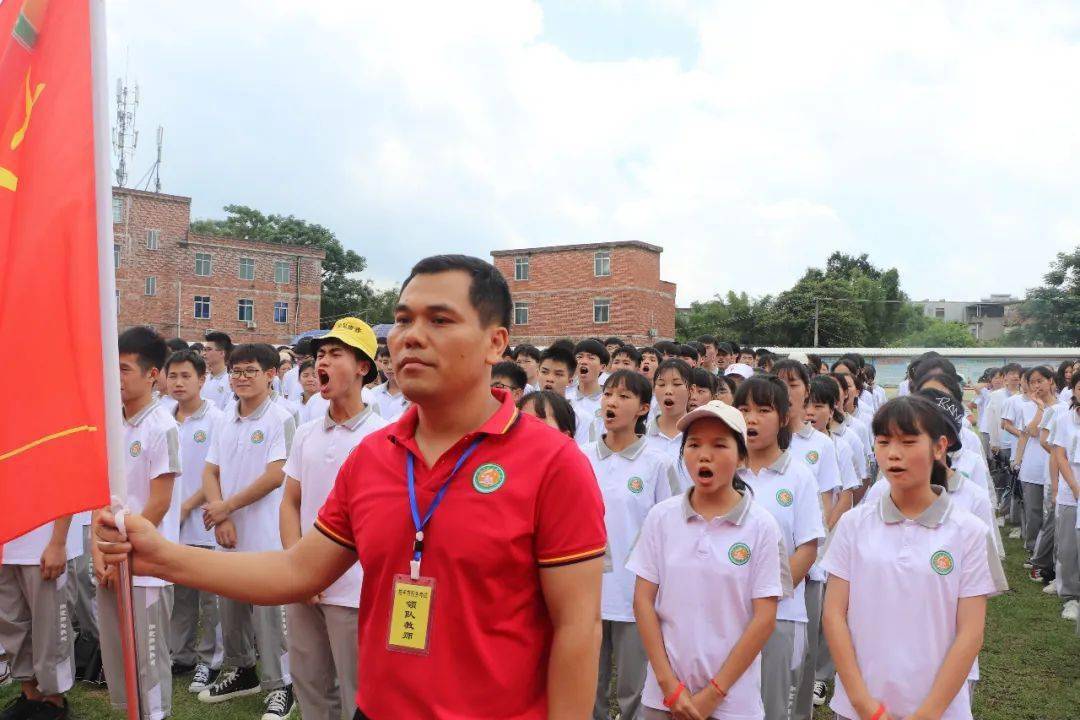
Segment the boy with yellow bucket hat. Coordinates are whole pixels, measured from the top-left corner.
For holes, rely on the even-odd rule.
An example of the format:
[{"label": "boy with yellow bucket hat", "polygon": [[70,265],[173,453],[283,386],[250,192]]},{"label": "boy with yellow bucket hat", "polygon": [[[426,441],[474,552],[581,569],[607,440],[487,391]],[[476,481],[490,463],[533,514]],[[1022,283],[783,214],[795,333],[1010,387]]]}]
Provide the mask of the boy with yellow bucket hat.
[{"label": "boy with yellow bucket hat", "polygon": [[[313,528],[314,518],[330,492],[343,462],[366,435],[388,424],[362,401],[361,391],[378,373],[374,360],[378,342],[371,328],[359,319],[348,317],[338,320],[330,332],[311,341],[320,395],[330,403],[326,413],[301,425],[296,432],[291,453],[285,465],[285,488],[281,511],[281,541],[287,549]],[[356,564],[323,592],[306,603],[287,605],[288,641],[294,688],[304,718],[350,717],[354,716],[357,675],[357,616],[363,570]]]}]

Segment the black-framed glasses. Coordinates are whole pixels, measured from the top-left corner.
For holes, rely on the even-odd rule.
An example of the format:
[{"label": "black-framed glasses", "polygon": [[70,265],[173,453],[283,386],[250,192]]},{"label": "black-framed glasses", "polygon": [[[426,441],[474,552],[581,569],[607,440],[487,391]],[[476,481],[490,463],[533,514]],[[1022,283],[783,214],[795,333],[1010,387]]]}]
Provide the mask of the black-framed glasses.
[{"label": "black-framed glasses", "polygon": [[252,379],[258,376],[263,371],[258,368],[246,368],[242,369],[235,369],[230,371],[230,376],[234,379],[238,379],[242,377],[249,379]]},{"label": "black-framed glasses", "polygon": [[521,389],[521,388],[509,385],[503,383],[498,381],[495,381],[490,384],[492,388],[505,390],[513,392]]}]

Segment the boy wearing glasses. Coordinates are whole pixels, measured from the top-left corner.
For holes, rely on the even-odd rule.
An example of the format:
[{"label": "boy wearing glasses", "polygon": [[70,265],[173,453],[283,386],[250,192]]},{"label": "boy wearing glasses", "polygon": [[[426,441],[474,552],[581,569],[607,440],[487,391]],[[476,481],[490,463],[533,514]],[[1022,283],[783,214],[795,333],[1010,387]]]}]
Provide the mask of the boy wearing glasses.
[{"label": "boy wearing glasses", "polygon": [[515,403],[524,395],[527,384],[527,375],[525,370],[514,361],[510,360],[500,362],[493,366],[492,373],[491,387],[504,390],[510,393]]},{"label": "boy wearing glasses", "polygon": [[[233,349],[228,362],[231,389],[238,399],[210,443],[203,475],[203,488],[207,502],[203,509],[204,526],[215,531],[215,539],[222,550],[249,552],[282,550],[279,528],[279,510],[282,500],[283,468],[297,426],[286,406],[271,399],[274,361],[256,344],[244,344]],[[284,631],[284,610],[282,606],[257,606],[221,597],[219,604],[225,654],[222,671],[211,685],[199,693],[199,700],[211,704],[266,691],[264,720],[290,715],[294,703]],[[255,647],[260,661],[257,674]]]},{"label": "boy wearing glasses", "polygon": [[227,363],[229,354],[233,348],[232,339],[224,332],[208,332],[205,337],[205,344],[202,350],[208,373],[201,392],[202,397],[212,402],[220,409],[224,410],[233,398],[230,386]]}]

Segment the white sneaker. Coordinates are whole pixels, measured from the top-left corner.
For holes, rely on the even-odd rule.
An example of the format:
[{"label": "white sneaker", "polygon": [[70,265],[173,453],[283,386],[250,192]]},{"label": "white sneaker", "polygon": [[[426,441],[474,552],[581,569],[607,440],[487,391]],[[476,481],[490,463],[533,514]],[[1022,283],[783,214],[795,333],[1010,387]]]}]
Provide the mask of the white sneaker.
[{"label": "white sneaker", "polygon": [[813,706],[820,706],[824,705],[827,699],[827,685],[824,681],[816,680],[813,687]]},{"label": "white sneaker", "polygon": [[1070,600],[1065,603],[1061,616],[1063,619],[1071,621],[1076,621],[1080,615],[1080,602],[1074,599],[1075,600]]},{"label": "white sneaker", "polygon": [[6,658],[0,658],[0,686],[8,685],[11,681],[11,670],[9,662]]},{"label": "white sneaker", "polygon": [[1049,583],[1043,588],[1042,592],[1049,595],[1054,595],[1058,594],[1057,586],[1057,582],[1056,580]]},{"label": "white sneaker", "polygon": [[1021,530],[1018,528],[1014,528],[1009,534],[1009,539],[1019,539],[1021,536]]}]

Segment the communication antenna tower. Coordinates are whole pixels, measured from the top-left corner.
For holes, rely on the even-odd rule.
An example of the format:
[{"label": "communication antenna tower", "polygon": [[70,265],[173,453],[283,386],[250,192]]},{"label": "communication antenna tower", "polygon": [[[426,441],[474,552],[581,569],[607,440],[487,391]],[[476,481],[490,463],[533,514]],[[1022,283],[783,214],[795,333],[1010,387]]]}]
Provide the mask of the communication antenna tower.
[{"label": "communication antenna tower", "polygon": [[116,99],[117,110],[113,132],[113,150],[117,161],[116,182],[119,187],[125,187],[128,179],[128,164],[133,158],[134,152],[137,146],[138,132],[135,128],[135,122],[136,114],[139,103],[139,89],[137,84],[132,89],[126,85],[124,80],[117,78]]}]

